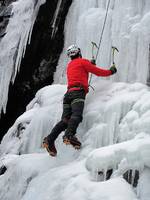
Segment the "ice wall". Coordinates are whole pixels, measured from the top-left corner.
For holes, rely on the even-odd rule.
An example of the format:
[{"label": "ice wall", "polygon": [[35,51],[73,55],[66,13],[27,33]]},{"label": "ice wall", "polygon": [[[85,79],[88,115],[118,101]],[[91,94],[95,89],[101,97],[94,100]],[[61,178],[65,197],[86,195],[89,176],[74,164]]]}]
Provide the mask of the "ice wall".
[{"label": "ice wall", "polygon": [[[150,114],[149,110],[150,106],[149,100],[150,94],[149,88],[142,83],[129,84],[121,82],[119,83],[113,83],[110,81],[103,81],[99,80],[94,84],[96,92],[91,91],[87,96],[84,112],[83,122],[79,126],[77,134],[82,143],[82,150],[76,151],[72,148],[63,144],[62,140],[63,132],[56,141],[56,145],[58,152],[57,158],[50,157],[44,149],[42,149],[41,144],[44,137],[49,134],[54,125],[59,121],[61,116],[63,95],[66,90],[66,85],[53,85],[45,87],[38,91],[35,97],[27,107],[27,111],[20,116],[4,137],[0,145],[0,169],[4,164],[8,170],[0,177],[0,199],[5,200],[9,200],[13,197],[14,200],[45,199],[48,197],[53,200],[59,200],[70,199],[71,194],[74,193],[73,199],[79,198],[85,200],[99,200],[97,199],[120,200],[148,200],[149,194],[149,173],[150,161],[149,157],[150,147],[149,137],[150,123]],[[140,178],[138,186],[138,193],[135,194],[135,190],[120,176],[128,169],[136,169],[140,170]],[[86,166],[89,171],[95,171],[102,170],[106,172],[108,169],[113,168],[115,176],[108,181],[104,182],[96,182],[86,169]]]},{"label": "ice wall", "polygon": [[[87,153],[96,148],[113,144],[133,139],[137,135],[144,133],[145,134],[149,134],[150,124],[149,116],[150,114],[149,110],[150,104],[148,100],[150,96],[149,88],[144,85],[139,83],[134,84],[118,83],[113,83],[109,81],[103,81],[99,80],[95,85],[95,92],[91,91],[87,96],[84,112],[84,119],[80,126],[79,125],[78,133],[85,143],[84,149],[81,155],[85,157],[85,152]],[[3,154],[14,153],[16,154],[38,152],[41,147],[41,142],[43,137],[49,134],[55,123],[59,121],[61,117],[63,95],[66,90],[66,85],[52,85],[43,88],[37,92],[36,96],[27,107],[27,111],[17,119],[13,126],[12,126],[4,137],[0,146],[0,152]]]},{"label": "ice wall", "polygon": [[[125,1],[115,0],[111,0],[109,10],[108,16],[102,42],[101,44],[100,51],[98,56],[97,65],[106,67],[110,66],[111,62],[111,46],[116,46],[119,50],[119,54],[116,54],[115,60],[118,69],[118,73],[113,80],[118,81],[133,82],[138,81],[144,83],[146,83],[149,76],[149,54],[150,32],[150,0],[129,0]],[[99,43],[99,39],[105,16],[108,0],[74,0],[69,12],[66,22],[65,29],[65,41],[64,50],[60,58],[59,64],[55,76],[55,81],[60,83],[65,81],[65,69],[67,61],[65,53],[66,48],[71,44],[74,43],[78,44],[82,50],[83,56],[90,59],[91,57],[91,51],[92,47],[91,42],[92,41]]]},{"label": "ice wall", "polygon": [[0,106],[0,112],[3,108],[4,113],[5,112],[7,101],[8,95],[8,91],[10,82],[14,82],[15,77],[19,69],[21,60],[24,55],[27,44],[30,40],[31,35],[33,26],[40,7],[44,2],[45,4],[45,0],[20,0],[15,2],[11,5],[13,6],[12,11],[12,15],[6,30],[6,35],[1,39],[0,44],[0,99],[1,97]]},{"label": "ice wall", "polygon": [[[51,157],[41,148],[41,144],[43,137],[49,133],[55,123],[60,119],[63,94],[66,90],[66,85],[54,85],[46,87],[39,91],[33,100],[28,106],[26,112],[16,120],[15,124],[10,129],[3,139],[0,147],[1,163],[4,163],[8,169],[4,175],[0,177],[0,196],[2,200],[9,200],[13,198],[17,200],[24,199],[45,199],[49,198],[55,200],[71,199],[96,200],[100,199],[117,200],[136,200],[137,198],[134,190],[120,177],[115,178],[105,182],[94,182],[89,175],[85,167],[85,160],[90,152],[96,148],[104,147],[107,150],[106,146],[133,139],[125,147],[132,143],[136,154],[142,149],[142,155],[148,158],[148,163],[145,170],[144,161],[140,163],[143,169],[138,188],[139,200],[148,200],[149,196],[149,144],[144,150],[143,145],[136,145],[135,137],[142,137],[145,141],[150,129],[150,105],[149,101],[150,93],[149,88],[140,83],[131,84],[123,83],[113,83],[109,81],[104,82],[93,77],[93,84],[96,92],[90,91],[87,97],[84,113],[84,119],[78,130],[78,137],[82,141],[83,147],[78,153],[70,147],[66,147],[62,142],[62,135],[57,139],[56,146],[58,150],[58,155],[56,159]],[[145,83],[147,79],[148,65],[145,56],[148,60],[148,52],[146,49],[149,31],[148,20],[148,11],[150,6],[148,1],[122,1],[111,1],[110,9],[103,42],[97,62],[100,65],[109,65],[111,55],[110,50],[113,43],[120,51],[116,58],[116,62],[118,66],[118,74],[115,75],[115,80],[132,81],[136,80]],[[65,48],[73,42],[80,44],[85,57],[91,58],[91,40],[95,42],[99,39],[97,34],[104,18],[106,7],[106,1],[86,0],[74,0],[66,22],[66,35]],[[66,58],[63,52],[60,59],[60,63],[55,78],[55,82],[65,82],[64,72],[66,63]],[[12,161],[8,162],[6,154],[16,154],[21,156],[12,157]],[[136,159],[133,154],[129,155],[130,167]],[[118,157],[113,159],[117,166],[122,158],[120,152]],[[123,156],[129,153],[122,148]],[[106,168],[110,160],[105,160]],[[144,23],[144,32],[140,31]],[[138,68],[142,59],[142,67]],[[119,153],[120,148],[116,149]],[[59,67],[64,65],[64,68]],[[141,36],[145,34],[146,37]],[[97,168],[100,166],[93,166]]]}]

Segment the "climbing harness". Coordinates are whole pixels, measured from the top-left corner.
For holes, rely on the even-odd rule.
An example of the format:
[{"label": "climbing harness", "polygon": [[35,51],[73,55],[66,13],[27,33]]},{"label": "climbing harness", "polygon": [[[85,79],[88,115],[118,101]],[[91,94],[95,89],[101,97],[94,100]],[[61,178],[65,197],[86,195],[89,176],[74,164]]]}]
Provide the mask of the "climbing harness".
[{"label": "climbing harness", "polygon": [[[98,45],[97,46],[95,42],[92,42],[92,59],[95,59],[96,62],[98,56],[101,45],[103,35],[105,27],[108,14],[109,7],[110,3],[111,0],[108,0],[108,2],[105,16],[103,25],[101,33],[100,38]],[[94,51],[94,47],[98,48],[97,49],[97,52],[95,58],[94,57],[94,53],[93,55]],[[90,76],[89,85],[90,85],[92,77],[92,73]]]}]

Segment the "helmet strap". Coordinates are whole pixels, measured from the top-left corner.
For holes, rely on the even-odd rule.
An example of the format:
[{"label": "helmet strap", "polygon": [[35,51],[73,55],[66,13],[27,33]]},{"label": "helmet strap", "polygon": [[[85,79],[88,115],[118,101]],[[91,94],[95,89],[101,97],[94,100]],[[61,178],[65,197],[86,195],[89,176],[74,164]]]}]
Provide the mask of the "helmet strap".
[{"label": "helmet strap", "polygon": [[77,55],[69,57],[71,58],[71,60],[78,58],[82,58],[82,55],[80,51]]}]

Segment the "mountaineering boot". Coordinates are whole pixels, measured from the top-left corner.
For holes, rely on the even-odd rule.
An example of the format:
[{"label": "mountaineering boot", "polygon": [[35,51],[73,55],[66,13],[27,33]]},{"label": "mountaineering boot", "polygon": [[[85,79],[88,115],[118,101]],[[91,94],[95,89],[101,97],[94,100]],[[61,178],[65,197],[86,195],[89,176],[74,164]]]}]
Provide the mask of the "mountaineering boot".
[{"label": "mountaineering boot", "polygon": [[64,135],[63,138],[63,143],[65,143],[67,145],[71,145],[76,149],[80,149],[81,147],[81,143],[76,136],[72,135],[68,136]]},{"label": "mountaineering boot", "polygon": [[51,156],[55,157],[57,155],[57,151],[55,147],[55,144],[54,143],[50,144],[49,145],[48,139],[46,136],[43,141],[43,148],[47,148],[46,149]]}]

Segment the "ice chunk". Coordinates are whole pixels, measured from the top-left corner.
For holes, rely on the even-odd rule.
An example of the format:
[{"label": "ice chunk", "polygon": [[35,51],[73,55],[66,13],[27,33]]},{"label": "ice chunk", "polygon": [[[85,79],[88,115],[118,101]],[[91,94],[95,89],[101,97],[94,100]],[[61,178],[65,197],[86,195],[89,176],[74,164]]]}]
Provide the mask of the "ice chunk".
[{"label": "ice chunk", "polygon": [[130,169],[136,170],[140,170],[141,171],[145,166],[150,167],[150,160],[149,156],[150,152],[150,138],[148,135],[147,138],[138,138],[125,142],[100,148],[95,150],[89,154],[89,155],[86,162],[86,168],[90,171],[96,173],[100,172],[100,171],[104,172],[108,169],[112,169],[116,170],[115,175],[122,175],[127,171]]}]

